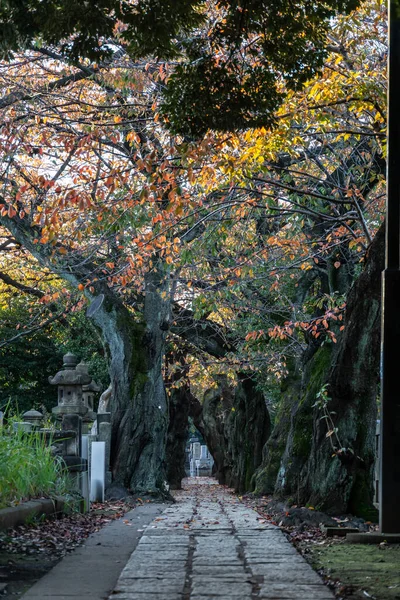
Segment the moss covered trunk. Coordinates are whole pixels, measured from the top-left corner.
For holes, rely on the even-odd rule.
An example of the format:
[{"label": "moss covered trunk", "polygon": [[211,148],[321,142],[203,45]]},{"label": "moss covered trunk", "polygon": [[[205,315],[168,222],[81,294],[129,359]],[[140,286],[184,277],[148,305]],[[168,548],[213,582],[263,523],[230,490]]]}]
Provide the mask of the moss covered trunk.
[{"label": "moss covered trunk", "polygon": [[375,450],[375,436],[379,387],[380,336],[381,326],[381,273],[384,267],[384,247],[385,233],[382,225],[370,247],[365,262],[365,267],[348,294],[347,303],[345,329],[334,350],[328,377],[328,392],[331,399],[328,404],[337,430],[337,438],[333,440],[338,451],[332,458],[332,447],[326,435],[327,427],[319,412],[314,412],[312,445],[309,459],[304,472],[303,495],[308,496],[311,503],[335,512],[348,511],[370,519],[373,513],[373,489]]},{"label": "moss covered trunk", "polygon": [[107,300],[93,318],[97,325],[101,330],[109,352],[112,389],[111,411],[112,425],[111,460],[112,472],[114,481],[137,493],[147,493],[158,494],[165,489],[165,449],[168,420],[168,410],[162,374],[165,338],[165,324],[168,320],[168,309],[162,297],[162,278],[156,271],[147,275],[144,316],[144,322],[140,323],[136,322],[132,314],[119,302]]},{"label": "moss covered trunk", "polygon": [[215,475],[220,483],[229,485],[239,492],[251,491],[253,487],[253,477],[256,470],[261,464],[263,447],[270,433],[271,426],[269,414],[263,394],[257,390],[255,382],[246,375],[238,374],[238,382],[235,388],[230,387],[225,378],[221,377],[218,383],[218,388],[209,390],[205,395],[202,410],[201,419],[198,414],[194,420],[196,425],[204,437],[215,462]]},{"label": "moss covered trunk", "polygon": [[[169,276],[162,261],[157,261],[157,266],[145,275],[144,304],[142,323],[137,323],[115,292],[103,282],[92,282],[97,295],[104,294],[104,302],[92,316],[94,322],[101,330],[104,344],[108,347],[110,363],[109,369],[112,386],[111,410],[112,426],[111,461],[114,481],[140,493],[150,492],[157,493],[164,490],[165,472],[165,448],[168,419],[166,398],[162,375],[162,364],[164,355],[165,333],[168,328],[170,307],[168,289]],[[77,253],[54,257],[53,245],[36,244],[41,231],[26,219],[16,217],[4,223],[17,240],[44,266],[56,273],[74,286],[85,285],[93,279],[98,267],[86,257]],[[94,296],[87,290],[87,296],[93,300]]]},{"label": "moss covered trunk", "polygon": [[[334,513],[351,512],[361,516],[372,517],[373,475],[375,444],[376,412],[379,378],[381,276],[384,262],[384,227],[378,231],[367,255],[364,269],[348,293],[345,328],[336,345],[327,344],[308,354],[300,369],[294,369],[282,392],[282,399],[272,435],[264,449],[262,464],[255,477],[257,493],[273,493],[280,497],[288,497],[296,503],[307,504]],[[315,406],[317,395],[325,384],[328,399],[326,407],[332,417],[336,433],[327,437],[329,429],[323,409]]]}]

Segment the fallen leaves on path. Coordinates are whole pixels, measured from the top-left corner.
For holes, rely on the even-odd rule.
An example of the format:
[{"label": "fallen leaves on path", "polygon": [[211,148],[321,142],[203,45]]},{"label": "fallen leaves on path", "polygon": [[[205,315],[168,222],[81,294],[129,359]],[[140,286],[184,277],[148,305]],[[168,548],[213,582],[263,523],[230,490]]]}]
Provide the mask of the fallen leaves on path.
[{"label": "fallen leaves on path", "polygon": [[132,506],[121,501],[92,504],[90,513],[86,514],[75,513],[55,519],[49,519],[42,522],[20,526],[5,532],[0,532],[0,552],[14,554],[40,555],[38,556],[50,555],[54,558],[60,558],[77,547],[91,534],[97,531],[110,522],[124,515]]}]

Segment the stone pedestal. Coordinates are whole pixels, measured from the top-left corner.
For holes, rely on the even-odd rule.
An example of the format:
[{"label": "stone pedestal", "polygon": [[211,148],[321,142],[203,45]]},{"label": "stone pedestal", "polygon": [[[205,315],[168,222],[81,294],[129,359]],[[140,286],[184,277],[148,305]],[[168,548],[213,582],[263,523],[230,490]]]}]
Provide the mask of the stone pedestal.
[{"label": "stone pedestal", "polygon": [[68,437],[67,436],[63,443],[63,455],[66,456],[82,457],[82,418],[78,415],[70,414],[63,416],[61,428],[63,432],[73,432],[76,434],[74,436]]},{"label": "stone pedestal", "polygon": [[32,409],[28,411],[27,411],[22,415],[23,417],[24,422],[32,424],[33,428],[40,428],[41,424],[43,420],[43,414],[40,412],[33,409]]},{"label": "stone pedestal", "polygon": [[33,430],[33,426],[31,423],[25,422],[14,422],[13,425],[13,429],[15,432],[19,431],[28,432],[32,432]]}]

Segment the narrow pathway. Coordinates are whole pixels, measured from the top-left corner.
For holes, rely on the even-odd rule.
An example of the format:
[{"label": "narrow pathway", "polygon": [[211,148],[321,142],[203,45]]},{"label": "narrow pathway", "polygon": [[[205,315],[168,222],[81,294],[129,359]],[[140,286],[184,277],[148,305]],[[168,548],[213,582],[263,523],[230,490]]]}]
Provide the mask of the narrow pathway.
[{"label": "narrow pathway", "polygon": [[122,572],[110,600],[219,600],[255,600],[259,599],[278,600],[332,600],[333,596],[319,577],[296,551],[278,527],[261,522],[258,514],[244,505],[227,491],[210,480],[196,479],[196,485],[187,485],[184,491],[176,493],[177,504],[169,507],[146,527],[139,543]]},{"label": "narrow pathway", "polygon": [[[139,542],[144,528],[163,512],[165,505],[159,504],[145,504],[125,514],[123,518],[114,521],[90,536],[82,546],[66,556],[49,572],[38,581],[22,596],[23,600],[106,600],[113,589],[124,566]],[[9,597],[7,593],[4,597],[5,600]]]}]

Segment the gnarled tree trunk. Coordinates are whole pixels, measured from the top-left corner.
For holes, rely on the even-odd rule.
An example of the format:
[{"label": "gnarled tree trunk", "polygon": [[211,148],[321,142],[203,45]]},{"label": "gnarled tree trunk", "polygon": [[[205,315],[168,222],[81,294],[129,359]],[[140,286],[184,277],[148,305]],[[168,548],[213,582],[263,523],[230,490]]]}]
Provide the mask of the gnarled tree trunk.
[{"label": "gnarled tree trunk", "polygon": [[[273,492],[279,496],[291,497],[295,503],[309,504],[332,513],[342,513],[349,512],[369,518],[373,515],[373,471],[375,455],[375,437],[379,375],[381,285],[381,274],[384,264],[384,229],[382,225],[370,247],[365,262],[364,270],[355,282],[348,294],[345,328],[336,346],[321,346],[303,366],[302,376],[294,376],[287,386],[274,432],[264,449],[263,463],[256,476],[256,490],[260,493]],[[314,406],[317,394],[326,383],[329,398],[326,409],[332,412],[332,419],[338,434],[327,437],[328,429],[326,420],[321,410]]]},{"label": "gnarled tree trunk", "polygon": [[165,449],[168,420],[168,409],[162,374],[162,365],[164,354],[166,324],[168,320],[168,306],[161,296],[166,283],[162,273],[155,270],[146,275],[144,322],[140,323],[136,322],[133,315],[120,303],[106,301],[93,317],[96,324],[100,327],[107,345],[110,359],[109,369],[113,391],[111,407],[112,423],[111,463],[114,481],[123,485],[136,493],[146,493],[157,494],[165,490]]},{"label": "gnarled tree trunk", "polygon": [[[104,301],[93,315],[93,321],[101,331],[110,361],[109,372],[113,390],[111,402],[112,425],[111,464],[114,481],[138,493],[163,493],[165,489],[165,449],[168,420],[168,412],[162,372],[166,331],[169,325],[168,277],[161,262],[145,275],[144,311],[141,322],[137,322],[134,316],[124,305],[118,296],[104,284],[93,283],[97,294],[104,293]],[[20,219],[17,215],[12,219],[5,216],[2,220],[4,225],[25,248],[42,264],[76,286],[81,283],[86,284],[92,277],[96,267],[79,255],[54,255],[54,248],[50,245],[35,244],[40,230],[26,219]],[[88,298],[94,298],[88,291]]]},{"label": "gnarled tree trunk", "polygon": [[186,475],[185,467],[186,457],[186,444],[188,439],[190,406],[193,398],[190,389],[189,381],[187,377],[188,371],[188,366],[185,360],[186,357],[184,352],[178,351],[167,355],[167,364],[175,365],[175,371],[171,374],[167,374],[166,383],[168,391],[169,411],[169,421],[166,450],[166,465],[167,481],[172,489],[181,489],[181,484],[182,480]]},{"label": "gnarled tree trunk", "polygon": [[220,483],[229,485],[239,492],[251,491],[253,487],[253,477],[262,460],[262,451],[266,441],[269,437],[271,426],[269,414],[263,394],[257,390],[255,382],[245,374],[238,373],[238,382],[235,388],[231,388],[225,378],[221,377],[218,382],[218,388],[209,390],[205,395],[201,413],[198,409],[195,413],[196,406],[192,403],[192,413],[195,425],[202,434],[215,461],[215,475]]}]

